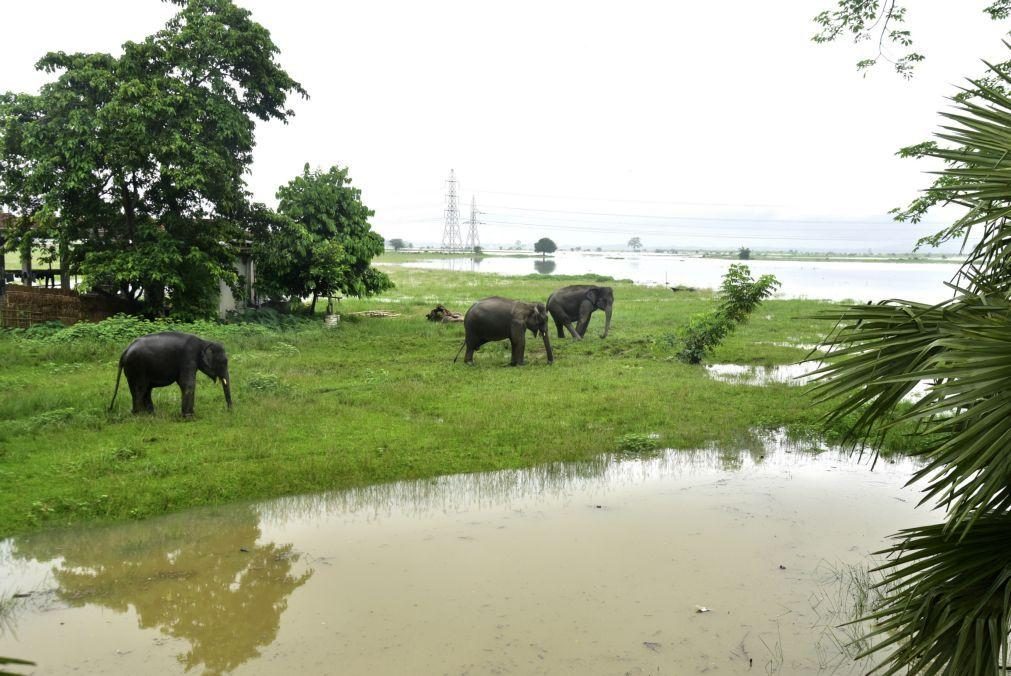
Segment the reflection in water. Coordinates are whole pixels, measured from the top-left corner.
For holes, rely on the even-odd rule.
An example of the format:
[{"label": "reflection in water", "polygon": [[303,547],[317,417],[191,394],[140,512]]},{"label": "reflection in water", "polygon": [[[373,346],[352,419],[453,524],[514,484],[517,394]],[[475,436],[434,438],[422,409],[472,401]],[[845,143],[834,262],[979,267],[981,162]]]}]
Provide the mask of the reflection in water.
[{"label": "reflection in water", "polygon": [[[792,442],[780,433],[744,433],[733,447],[600,456],[590,461],[384,484],[242,506],[203,510],[102,529],[36,535],[0,544],[0,595],[8,580],[18,580],[12,591],[57,588],[48,607],[25,608],[15,633],[0,633],[0,653],[46,658],[45,673],[177,673],[194,670],[250,676],[282,672],[398,674],[489,673],[743,673],[749,670],[782,673],[857,673],[864,666],[840,661],[837,646],[816,626],[812,606],[825,577],[822,562],[858,566],[897,526],[913,524],[911,495],[902,487],[914,467],[909,463],[881,463],[875,472],[813,442]],[[816,613],[826,627],[851,619],[840,610],[827,617],[822,603]],[[694,611],[698,604],[715,610],[703,616]]]},{"label": "reflection in water", "polygon": [[123,613],[134,607],[140,629],[153,628],[190,644],[190,650],[177,658],[187,671],[203,665],[206,674],[222,674],[259,655],[259,649],[274,642],[289,595],[312,576],[311,569],[292,574],[299,557],[290,545],[256,544],[260,534],[257,515],[251,507],[203,511],[145,522],[70,533],[51,533],[17,539],[12,551],[16,558],[55,559],[51,577],[58,583],[57,597],[72,608],[95,604]]},{"label": "reflection in water", "polygon": [[771,366],[773,367],[735,364],[712,364],[705,367],[710,376],[714,379],[723,382],[738,384],[762,386],[772,384],[805,385],[814,379],[813,373],[826,365],[821,362],[803,362],[805,363]]},{"label": "reflection in water", "polygon": [[556,268],[557,263],[553,260],[538,260],[534,262],[534,267],[537,273],[540,274],[549,275],[553,273]]},{"label": "reflection in water", "polygon": [[401,513],[416,518],[433,514],[460,513],[471,510],[487,510],[532,500],[557,498],[581,491],[613,491],[640,485],[644,482],[709,475],[715,471],[734,472],[761,464],[804,463],[804,454],[819,446],[808,441],[788,439],[784,433],[747,431],[732,445],[712,446],[699,449],[665,449],[643,454],[603,454],[586,461],[552,463],[524,469],[440,476],[427,479],[376,484],[325,493],[286,497],[258,505],[262,523],[272,525],[290,523],[297,520],[312,522],[335,516],[357,515],[370,521]]}]

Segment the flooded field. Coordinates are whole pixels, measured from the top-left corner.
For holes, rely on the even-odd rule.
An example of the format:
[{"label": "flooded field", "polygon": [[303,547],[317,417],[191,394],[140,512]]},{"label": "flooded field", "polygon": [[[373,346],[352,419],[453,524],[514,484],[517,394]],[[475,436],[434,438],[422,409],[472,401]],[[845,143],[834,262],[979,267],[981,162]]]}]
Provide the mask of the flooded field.
[{"label": "flooded field", "polygon": [[837,300],[876,301],[895,298],[925,302],[937,302],[951,297],[952,291],[943,284],[952,278],[959,267],[953,263],[901,263],[881,261],[784,261],[758,260],[740,261],[667,254],[557,252],[549,259],[493,256],[477,259],[431,259],[403,264],[411,267],[495,273],[509,275],[548,274],[571,275],[598,274],[649,285],[683,286],[716,289],[731,263],[746,263],[753,275],[774,274],[782,285],[775,297]]},{"label": "flooded field", "polygon": [[773,435],[743,439],[739,450],[666,451],[650,458],[603,457],[594,462],[380,485],[350,491],[193,512],[114,527],[23,537],[0,544],[0,599],[17,596],[0,623],[0,653],[38,661],[35,673],[374,674],[761,674],[860,673],[838,647],[846,635],[831,627],[850,619],[857,590],[847,582],[893,530],[930,521],[930,514],[914,511],[915,491],[902,488],[912,465],[862,462],[834,451],[814,452]]}]

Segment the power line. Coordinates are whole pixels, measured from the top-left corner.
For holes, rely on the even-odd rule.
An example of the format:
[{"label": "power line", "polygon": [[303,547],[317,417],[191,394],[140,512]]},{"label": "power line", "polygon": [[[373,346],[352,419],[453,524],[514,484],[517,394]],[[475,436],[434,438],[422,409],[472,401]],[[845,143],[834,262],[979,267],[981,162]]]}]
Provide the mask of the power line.
[{"label": "power line", "polygon": [[699,206],[729,208],[747,207],[752,208],[781,208],[785,205],[770,204],[732,203],[718,203],[671,201],[637,200],[596,197],[551,195],[516,192],[485,190],[476,191],[483,194],[490,194],[516,196],[531,197],[545,199],[561,199],[573,201],[594,201],[618,203],[657,204],[680,206]]},{"label": "power line", "polygon": [[[540,209],[495,205],[489,208],[536,213],[549,213],[583,215],[619,218],[635,218],[661,220],[720,222],[767,223],[810,225],[862,225],[879,227],[883,225],[906,225],[893,222],[850,221],[846,220],[810,219],[789,219],[754,217],[729,217],[654,215],[606,212],[595,212],[571,210]],[[944,227],[941,225],[922,224],[928,227]]]}]

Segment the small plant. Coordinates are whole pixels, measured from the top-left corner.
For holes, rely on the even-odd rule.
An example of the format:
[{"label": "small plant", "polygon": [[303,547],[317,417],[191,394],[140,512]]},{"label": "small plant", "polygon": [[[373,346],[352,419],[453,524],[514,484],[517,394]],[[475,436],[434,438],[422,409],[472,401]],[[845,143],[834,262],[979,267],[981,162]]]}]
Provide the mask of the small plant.
[{"label": "small plant", "polygon": [[286,390],[287,386],[283,383],[277,375],[272,373],[256,372],[250,375],[245,384],[252,389],[262,392],[277,392]]},{"label": "small plant", "polygon": [[681,347],[676,356],[681,361],[692,364],[698,364],[736,328],[738,324],[743,323],[761,302],[772,295],[780,284],[773,275],[764,275],[756,281],[750,277],[750,269],[745,265],[735,264],[730,266],[722,281],[719,293],[720,303],[713,312],[693,316],[688,325],[675,334]]},{"label": "small plant", "polygon": [[118,462],[125,462],[137,459],[143,456],[143,451],[129,447],[121,447],[112,452],[112,458]]},{"label": "small plant", "polygon": [[660,438],[658,434],[654,433],[629,433],[622,436],[618,442],[618,449],[623,452],[634,453],[647,453],[656,450],[660,447]]}]

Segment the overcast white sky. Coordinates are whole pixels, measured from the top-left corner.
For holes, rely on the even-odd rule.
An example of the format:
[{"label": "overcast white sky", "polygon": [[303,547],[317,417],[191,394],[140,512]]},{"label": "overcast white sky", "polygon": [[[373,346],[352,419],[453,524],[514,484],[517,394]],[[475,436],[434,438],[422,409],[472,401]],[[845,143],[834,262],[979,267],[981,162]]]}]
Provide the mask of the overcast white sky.
[{"label": "overcast white sky", "polygon": [[[647,247],[740,247],[833,250],[909,250],[917,237],[937,227],[888,224],[887,209],[904,203],[929,182],[925,164],[893,157],[898,146],[927,139],[939,122],[937,114],[962,78],[982,73],[981,58],[1001,58],[1004,27],[981,14],[982,0],[956,3],[910,1],[909,25],[927,60],[909,82],[883,67],[864,78],[853,67],[868,52],[850,44],[814,45],[812,16],[835,0],[724,0],[720,2],[470,2],[320,2],[316,0],[237,0],[273,33],[283,67],[309,90],[311,100],[293,102],[297,114],[288,125],[261,125],[249,184],[256,198],[274,205],[276,187],[300,172],[305,161],[315,166],[347,165],[375,215],[375,230],[419,244],[441,240],[446,178],[453,167],[459,180],[462,217],[474,195],[482,212],[481,240],[487,247],[550,236],[561,246],[621,246],[638,234]],[[159,29],[175,7],[155,0],[1,0],[5,36],[0,42],[0,90],[35,91],[46,78],[32,68],[46,50],[116,52],[124,40],[139,39]]]}]

